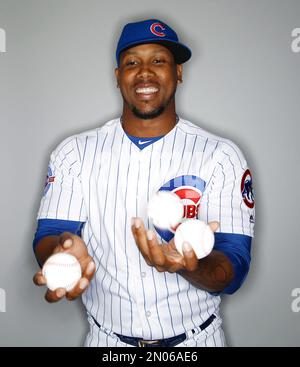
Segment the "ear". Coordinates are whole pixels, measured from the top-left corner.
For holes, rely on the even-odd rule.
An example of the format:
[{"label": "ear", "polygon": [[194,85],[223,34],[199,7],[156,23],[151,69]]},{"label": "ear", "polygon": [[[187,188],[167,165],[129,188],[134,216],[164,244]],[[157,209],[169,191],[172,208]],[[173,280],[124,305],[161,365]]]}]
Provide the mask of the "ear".
[{"label": "ear", "polygon": [[176,72],[177,70],[177,79],[178,83],[182,83],[182,77],[183,71],[182,64],[179,64],[175,67],[177,68]]},{"label": "ear", "polygon": [[115,75],[117,83],[117,87],[119,87],[119,69],[117,68],[115,68]]}]

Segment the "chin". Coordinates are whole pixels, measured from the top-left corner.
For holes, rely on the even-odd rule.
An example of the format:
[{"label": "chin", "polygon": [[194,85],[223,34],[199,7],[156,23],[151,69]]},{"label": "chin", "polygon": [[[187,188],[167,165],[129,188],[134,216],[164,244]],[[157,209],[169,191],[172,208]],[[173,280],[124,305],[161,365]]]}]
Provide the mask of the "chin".
[{"label": "chin", "polygon": [[165,108],[165,106],[161,106],[155,109],[153,109],[150,111],[141,110],[134,106],[133,105],[131,109],[134,115],[139,118],[142,119],[146,120],[153,119],[159,116],[164,112]]}]

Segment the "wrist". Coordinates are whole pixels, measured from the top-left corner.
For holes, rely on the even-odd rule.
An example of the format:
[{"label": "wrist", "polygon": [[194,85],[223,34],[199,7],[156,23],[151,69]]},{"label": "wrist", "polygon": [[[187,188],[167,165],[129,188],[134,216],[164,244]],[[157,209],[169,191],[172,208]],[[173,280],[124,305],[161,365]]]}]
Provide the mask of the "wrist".
[{"label": "wrist", "polygon": [[55,248],[59,245],[59,236],[47,236],[40,239],[35,249],[35,254],[38,262],[41,267],[54,252]]}]

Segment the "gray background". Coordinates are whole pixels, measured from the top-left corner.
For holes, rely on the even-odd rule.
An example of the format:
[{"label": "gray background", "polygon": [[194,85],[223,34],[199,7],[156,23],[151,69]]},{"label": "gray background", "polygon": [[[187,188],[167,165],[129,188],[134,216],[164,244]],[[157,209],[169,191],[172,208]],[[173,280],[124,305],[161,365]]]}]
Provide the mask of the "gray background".
[{"label": "gray background", "polygon": [[115,86],[114,73],[115,62],[114,58],[115,46],[121,27],[128,21],[157,17],[173,26],[193,51],[193,57],[184,67],[184,82],[177,94],[177,106],[179,114],[213,132],[231,139],[239,145],[245,154],[254,174],[257,208],[256,237],[253,246],[251,272],[239,293],[224,299],[222,310],[228,342],[233,346],[300,346],[300,314],[291,311],[291,290],[300,287],[298,226],[299,190],[299,156],[298,151],[300,107],[300,55],[291,51],[291,30],[300,26],[300,1],[252,0],[187,0],[183,1],[153,0],[102,1],[98,0],[0,0],[0,27],[5,29],[7,34],[7,52],[0,55],[1,183],[1,208],[0,285],[7,293],[7,313],[0,313],[0,346],[76,346],[81,344],[87,330],[84,312],[80,301],[49,305],[43,299],[44,290],[33,287],[32,277],[37,267],[31,248],[31,243],[50,152],[64,138],[74,133],[93,128],[118,115],[121,109],[121,99]]}]

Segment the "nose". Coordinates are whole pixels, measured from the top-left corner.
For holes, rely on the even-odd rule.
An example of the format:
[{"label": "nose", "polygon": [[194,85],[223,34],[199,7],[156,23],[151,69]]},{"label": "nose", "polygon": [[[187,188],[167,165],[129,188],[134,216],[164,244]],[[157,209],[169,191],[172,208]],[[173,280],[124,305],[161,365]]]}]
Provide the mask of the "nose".
[{"label": "nose", "polygon": [[154,73],[150,66],[148,64],[144,63],[142,64],[141,64],[139,69],[138,72],[137,77],[144,80],[149,78],[150,77],[154,75]]}]

